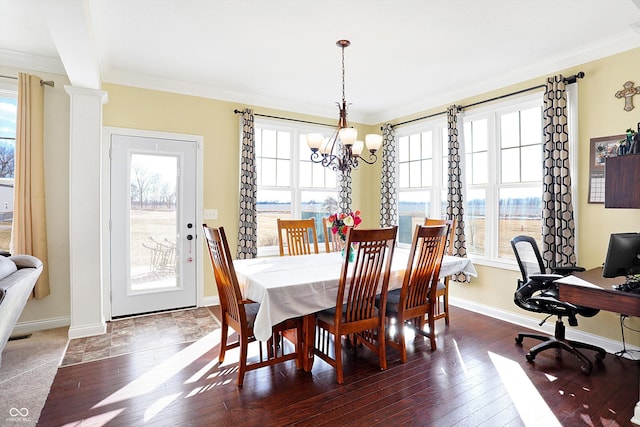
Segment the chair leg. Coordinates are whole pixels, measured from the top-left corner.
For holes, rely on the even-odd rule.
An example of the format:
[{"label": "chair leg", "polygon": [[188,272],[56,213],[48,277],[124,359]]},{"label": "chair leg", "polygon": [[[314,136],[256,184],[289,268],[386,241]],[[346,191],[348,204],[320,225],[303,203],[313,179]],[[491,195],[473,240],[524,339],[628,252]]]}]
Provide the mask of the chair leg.
[{"label": "chair leg", "polygon": [[[386,346],[385,333],[386,335],[385,327],[385,323],[383,319],[378,333],[379,340],[378,338],[378,353],[380,365],[381,370],[386,370],[387,366],[386,353]],[[402,349],[404,350],[405,359],[406,361],[406,349]],[[404,342],[404,336],[402,340]]]},{"label": "chair leg", "polygon": [[580,369],[583,373],[588,375],[592,371],[593,363],[578,349],[588,349],[596,352],[596,359],[600,360],[604,359],[606,352],[604,349],[590,344],[566,339],[565,334],[565,327],[560,317],[556,322],[554,336],[550,336],[532,333],[519,333],[516,338],[516,343],[521,344],[525,337],[543,341],[532,348],[526,355],[526,361],[533,362],[537,354],[548,349],[555,348],[560,350],[564,350],[578,358],[582,364]]},{"label": "chair leg", "polygon": [[435,328],[435,321],[434,319],[435,315],[434,306],[432,303],[428,316],[429,334],[429,338],[432,352],[436,350]]},{"label": "chair leg", "polygon": [[248,342],[248,338],[244,336],[239,336],[240,346],[240,356],[238,369],[238,373],[237,386],[242,388],[247,362]]},{"label": "chair leg", "polygon": [[221,328],[221,333],[220,348],[218,360],[219,363],[223,363],[224,361],[226,350],[227,344],[228,324],[223,320]]},{"label": "chair leg", "polygon": [[335,353],[336,373],[336,380],[338,384],[343,384],[342,358],[342,351],[341,336],[336,333],[334,336],[334,349]]},{"label": "chair leg", "polygon": [[445,314],[445,325],[447,325],[448,326],[450,322],[449,309],[448,290],[449,292],[449,280],[448,276],[445,280],[445,290],[443,298],[443,307]]},{"label": "chair leg", "polygon": [[566,341],[561,341],[551,337],[548,341],[541,343],[530,349],[530,350],[526,357],[529,362],[533,362],[537,354],[547,349],[554,348],[564,350],[578,358],[582,363],[580,370],[587,375],[592,371],[592,362],[582,353]]}]

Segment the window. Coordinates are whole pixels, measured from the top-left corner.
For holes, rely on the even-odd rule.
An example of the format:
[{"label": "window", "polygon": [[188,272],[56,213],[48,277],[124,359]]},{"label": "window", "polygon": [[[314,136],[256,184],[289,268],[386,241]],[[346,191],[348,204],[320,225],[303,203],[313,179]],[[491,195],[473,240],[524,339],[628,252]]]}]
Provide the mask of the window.
[{"label": "window", "polygon": [[0,250],[5,251],[9,250],[13,212],[14,165],[15,142],[16,134],[17,102],[17,92],[14,85],[10,85],[4,86],[4,84],[0,86]]},{"label": "window", "polygon": [[[463,115],[462,162],[464,168],[465,198],[465,228],[467,252],[479,260],[514,260],[510,239],[517,234],[526,234],[541,240],[542,148],[542,96],[537,94],[510,99],[504,102],[470,110]],[[398,151],[398,188],[399,244],[410,244],[414,226],[426,217],[444,217],[446,213],[448,169],[447,130],[445,120],[438,118],[411,127],[397,129]]]},{"label": "window", "polygon": [[413,233],[416,224],[423,224],[425,217],[433,217],[438,218],[444,216],[446,205],[447,150],[447,132],[445,122],[441,120],[417,127],[399,129],[397,136],[398,144],[398,211],[399,221],[398,240],[399,244],[411,245]]},{"label": "window", "polygon": [[465,231],[468,254],[489,259],[515,259],[509,242],[513,236],[523,234],[532,236],[540,242],[541,236],[542,154],[542,97],[537,95],[492,105],[464,116],[465,175],[466,185]]},{"label": "window", "polygon": [[337,174],[332,170],[310,161],[311,152],[306,143],[305,134],[320,132],[330,136],[331,128],[319,128],[312,125],[282,121],[255,119],[255,137],[257,180],[257,221],[258,251],[259,255],[270,255],[277,254],[277,218],[315,218],[319,242],[324,242],[321,218],[338,211]]}]

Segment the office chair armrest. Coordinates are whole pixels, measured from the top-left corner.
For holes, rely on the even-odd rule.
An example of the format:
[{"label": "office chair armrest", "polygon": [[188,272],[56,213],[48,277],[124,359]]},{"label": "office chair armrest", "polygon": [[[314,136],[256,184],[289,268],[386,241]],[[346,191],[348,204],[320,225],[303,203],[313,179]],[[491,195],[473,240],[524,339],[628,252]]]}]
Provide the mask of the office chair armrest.
[{"label": "office chair armrest", "polygon": [[554,281],[563,277],[559,275],[543,274],[539,274],[537,275],[530,275],[528,281],[517,289],[514,296],[517,299],[525,299],[531,297],[535,292],[542,291],[550,289],[555,286],[553,283]]},{"label": "office chair armrest", "polygon": [[578,272],[585,271],[585,268],[576,266],[560,266],[552,268],[552,272],[556,274],[559,274],[563,276],[566,276],[574,272]]},{"label": "office chair armrest", "polygon": [[543,282],[551,282],[559,279],[565,276],[558,274],[533,274],[528,276],[531,280]]}]

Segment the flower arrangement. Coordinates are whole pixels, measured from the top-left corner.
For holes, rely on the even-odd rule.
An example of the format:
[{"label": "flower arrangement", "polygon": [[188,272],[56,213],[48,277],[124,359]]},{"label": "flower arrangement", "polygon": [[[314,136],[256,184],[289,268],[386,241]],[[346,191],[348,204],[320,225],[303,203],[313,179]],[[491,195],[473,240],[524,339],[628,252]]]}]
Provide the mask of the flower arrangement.
[{"label": "flower arrangement", "polygon": [[333,234],[338,234],[338,235],[342,241],[346,241],[346,236],[348,227],[357,227],[362,221],[360,215],[360,211],[356,211],[347,213],[333,214],[329,216],[328,220],[332,225],[331,230]]}]

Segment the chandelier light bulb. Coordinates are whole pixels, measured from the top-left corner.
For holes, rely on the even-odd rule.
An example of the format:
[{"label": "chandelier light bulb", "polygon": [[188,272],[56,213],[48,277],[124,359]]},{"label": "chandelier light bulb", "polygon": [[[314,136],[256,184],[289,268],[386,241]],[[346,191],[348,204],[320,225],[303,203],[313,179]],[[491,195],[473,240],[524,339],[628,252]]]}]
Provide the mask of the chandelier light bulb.
[{"label": "chandelier light bulb", "polygon": [[339,137],[342,144],[346,146],[353,145],[356,140],[357,136],[357,130],[354,128],[342,128],[339,132]]},{"label": "chandelier light bulb", "polygon": [[356,140],[353,145],[352,148],[352,156],[355,157],[359,157],[362,152],[364,148],[364,142],[361,140]]},{"label": "chandelier light bulb", "polygon": [[322,145],[324,141],[324,138],[322,134],[318,133],[314,133],[310,134],[306,134],[306,140],[307,144],[311,150],[315,152],[316,151],[321,148]]},{"label": "chandelier light bulb", "polygon": [[382,143],[382,136],[377,134],[369,134],[365,136],[366,145],[369,150],[373,153],[375,153],[381,147]]}]

